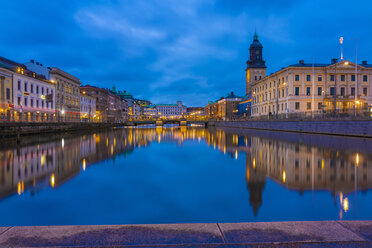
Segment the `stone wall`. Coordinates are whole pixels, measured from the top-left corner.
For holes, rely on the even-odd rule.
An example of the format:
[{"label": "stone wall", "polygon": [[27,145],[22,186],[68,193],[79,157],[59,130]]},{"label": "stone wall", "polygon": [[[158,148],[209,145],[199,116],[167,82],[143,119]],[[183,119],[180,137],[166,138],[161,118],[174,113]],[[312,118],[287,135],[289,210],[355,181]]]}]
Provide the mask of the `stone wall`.
[{"label": "stone wall", "polygon": [[[323,134],[342,135],[347,136],[372,137],[372,120],[333,120],[329,121],[216,121],[214,124],[217,127],[223,127],[242,128],[263,130],[282,131],[294,132]],[[214,123],[208,123],[209,127]]]}]

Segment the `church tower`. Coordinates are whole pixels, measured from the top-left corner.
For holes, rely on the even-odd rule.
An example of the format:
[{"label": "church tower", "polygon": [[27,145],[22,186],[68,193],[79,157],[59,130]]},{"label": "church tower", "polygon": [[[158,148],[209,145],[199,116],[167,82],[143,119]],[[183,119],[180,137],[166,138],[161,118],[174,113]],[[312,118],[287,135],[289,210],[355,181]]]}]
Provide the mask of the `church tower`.
[{"label": "church tower", "polygon": [[247,60],[246,77],[246,94],[250,94],[251,92],[251,84],[260,80],[266,76],[266,67],[264,59],[263,61],[262,49],[263,47],[261,43],[259,42],[257,33],[255,32],[252,44],[250,46],[250,57],[248,61]]}]

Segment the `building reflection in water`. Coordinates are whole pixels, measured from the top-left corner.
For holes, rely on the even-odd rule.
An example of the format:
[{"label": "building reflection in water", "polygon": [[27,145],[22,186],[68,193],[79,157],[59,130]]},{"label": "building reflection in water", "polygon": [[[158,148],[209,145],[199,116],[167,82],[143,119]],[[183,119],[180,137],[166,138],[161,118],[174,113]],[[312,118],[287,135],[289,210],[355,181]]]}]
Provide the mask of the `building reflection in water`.
[{"label": "building reflection in water", "polygon": [[[344,212],[349,211],[351,203],[348,196],[357,191],[365,191],[372,188],[372,155],[368,151],[351,144],[345,147],[338,144],[336,139],[334,143],[328,141],[334,138],[313,138],[306,142],[302,141],[298,142],[298,134],[289,134],[276,137],[267,133],[244,133],[238,134],[234,131],[218,129],[207,129],[196,127],[181,127],[161,128],[130,128],[116,129],[93,134],[64,136],[59,139],[57,135],[52,142],[40,140],[39,144],[10,145],[0,148],[0,199],[12,194],[22,194],[27,188],[32,194],[47,187],[57,187],[83,171],[88,170],[93,164],[120,156],[128,156],[134,149],[148,146],[152,143],[175,142],[181,146],[184,141],[191,140],[198,142],[204,142],[211,147],[234,159],[238,159],[241,155],[245,154],[246,171],[245,176],[249,199],[255,216],[256,216],[263,201],[263,193],[268,177],[288,189],[297,190],[301,194],[305,191],[328,190],[333,196],[340,210],[340,216],[341,220]],[[322,139],[327,139],[327,145],[319,145],[323,143]]]}]

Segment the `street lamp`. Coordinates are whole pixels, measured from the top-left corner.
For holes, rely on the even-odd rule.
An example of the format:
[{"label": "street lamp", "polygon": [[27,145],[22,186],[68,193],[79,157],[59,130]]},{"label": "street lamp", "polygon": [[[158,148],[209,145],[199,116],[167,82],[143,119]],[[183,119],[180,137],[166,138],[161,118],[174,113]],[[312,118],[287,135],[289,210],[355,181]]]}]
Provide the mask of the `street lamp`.
[{"label": "street lamp", "polygon": [[61,116],[62,114],[61,118],[63,121],[64,118],[63,117],[65,114],[65,112],[62,108],[61,112]]}]

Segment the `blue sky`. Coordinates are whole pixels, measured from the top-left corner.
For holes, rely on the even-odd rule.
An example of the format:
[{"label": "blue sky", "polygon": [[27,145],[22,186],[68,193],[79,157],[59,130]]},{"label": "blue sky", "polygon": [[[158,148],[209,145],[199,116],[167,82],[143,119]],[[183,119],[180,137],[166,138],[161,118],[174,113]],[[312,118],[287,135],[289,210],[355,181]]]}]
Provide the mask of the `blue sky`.
[{"label": "blue sky", "polygon": [[199,0],[157,0],[109,1],[67,0],[39,1],[23,0],[18,1],[2,1],[0,12],[0,55],[22,63],[34,59],[47,66],[56,66],[78,77],[83,83],[112,88],[113,83],[119,89],[126,89],[136,97],[149,99],[155,103],[167,103],[182,100],[189,106],[204,106],[208,100],[214,100],[232,91],[239,95],[245,95],[245,68],[252,37],[256,29],[264,48],[264,56],[270,73],[302,59],[310,62],[314,56],[316,62],[329,62],[332,58],[340,56],[339,37],[344,36],[344,54],[347,59],[354,60],[355,38],[358,39],[358,61],[372,60],[372,49],[370,43],[372,37],[371,24],[372,1],[317,1],[269,0],[265,1]]}]

